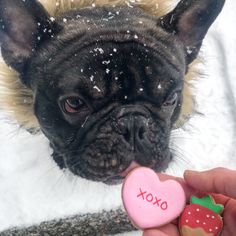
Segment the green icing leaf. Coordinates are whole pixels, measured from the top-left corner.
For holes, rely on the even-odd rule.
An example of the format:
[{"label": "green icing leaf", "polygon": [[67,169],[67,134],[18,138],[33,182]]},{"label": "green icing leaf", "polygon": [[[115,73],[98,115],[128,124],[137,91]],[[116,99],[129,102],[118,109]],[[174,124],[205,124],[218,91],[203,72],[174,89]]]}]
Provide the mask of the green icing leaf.
[{"label": "green icing leaf", "polygon": [[210,195],[207,195],[201,198],[198,198],[194,196],[191,197],[191,202],[192,204],[196,204],[202,206],[211,210],[217,214],[220,214],[223,210],[224,209],[223,205],[217,204],[215,203],[213,199]]}]

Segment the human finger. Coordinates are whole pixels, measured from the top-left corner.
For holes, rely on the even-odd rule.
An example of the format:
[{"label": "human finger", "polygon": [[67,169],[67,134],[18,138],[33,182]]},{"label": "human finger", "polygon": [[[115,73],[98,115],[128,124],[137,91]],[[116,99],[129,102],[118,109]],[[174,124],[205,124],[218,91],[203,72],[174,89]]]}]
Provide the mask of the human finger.
[{"label": "human finger", "polygon": [[184,178],[187,184],[192,187],[198,190],[209,192],[217,193],[225,195],[229,197],[236,198],[236,171],[224,168],[217,168],[207,171],[199,172],[195,171],[191,171],[187,170],[184,174]]}]

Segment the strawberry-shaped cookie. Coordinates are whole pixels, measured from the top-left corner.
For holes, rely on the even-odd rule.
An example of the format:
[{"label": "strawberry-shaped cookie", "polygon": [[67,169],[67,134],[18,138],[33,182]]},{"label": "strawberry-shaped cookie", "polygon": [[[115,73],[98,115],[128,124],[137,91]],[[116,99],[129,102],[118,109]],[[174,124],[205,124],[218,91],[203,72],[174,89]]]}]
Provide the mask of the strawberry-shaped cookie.
[{"label": "strawberry-shaped cookie", "polygon": [[222,213],[224,207],[220,204],[216,204],[212,197],[209,195],[207,195],[202,198],[198,198],[194,196],[191,199],[190,205],[186,206],[180,217],[179,228],[180,226],[180,231],[182,236],[218,236],[223,228],[223,222],[220,213]]}]

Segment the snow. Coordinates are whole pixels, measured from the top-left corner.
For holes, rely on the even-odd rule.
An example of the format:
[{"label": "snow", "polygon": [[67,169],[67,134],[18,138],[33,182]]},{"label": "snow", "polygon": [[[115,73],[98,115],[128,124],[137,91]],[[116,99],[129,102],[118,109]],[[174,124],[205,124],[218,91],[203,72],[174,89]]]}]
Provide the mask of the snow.
[{"label": "snow", "polygon": [[[62,172],[56,165],[50,156],[51,151],[46,138],[42,135],[32,135],[22,130],[16,125],[9,123],[4,113],[0,111],[0,212],[0,231],[13,226],[25,226],[47,220],[83,213],[114,209],[122,205],[120,196],[121,186],[107,186],[103,184],[88,181],[74,176],[68,172]],[[194,81],[197,108],[198,112],[193,116],[183,128],[173,131],[171,148],[175,150],[176,156],[166,173],[182,176],[184,170],[190,168],[201,170],[222,166],[236,169],[236,156],[235,152],[236,138],[236,75],[235,71],[236,65],[236,31],[232,30],[236,17],[234,12],[236,8],[236,1],[228,0],[222,13],[209,32],[204,42],[203,49],[203,56],[205,63],[203,67],[205,76]],[[124,235],[141,235],[141,231]],[[103,53],[103,49],[97,48],[97,52]]]}]

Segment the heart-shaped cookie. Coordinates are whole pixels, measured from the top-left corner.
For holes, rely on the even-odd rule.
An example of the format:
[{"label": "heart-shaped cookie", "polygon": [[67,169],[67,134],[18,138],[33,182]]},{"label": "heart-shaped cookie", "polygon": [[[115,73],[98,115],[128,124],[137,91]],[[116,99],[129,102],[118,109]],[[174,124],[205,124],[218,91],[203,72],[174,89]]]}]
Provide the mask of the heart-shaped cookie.
[{"label": "heart-shaped cookie", "polygon": [[124,206],[131,220],[136,227],[140,229],[146,229],[150,228],[159,227],[168,223],[175,219],[180,215],[184,208],[186,203],[186,199],[184,191],[181,185],[176,181],[172,180],[168,180],[161,182],[158,177],[156,173],[152,170],[148,168],[144,167],[139,167],[130,172],[124,181],[122,191],[122,197]]}]

